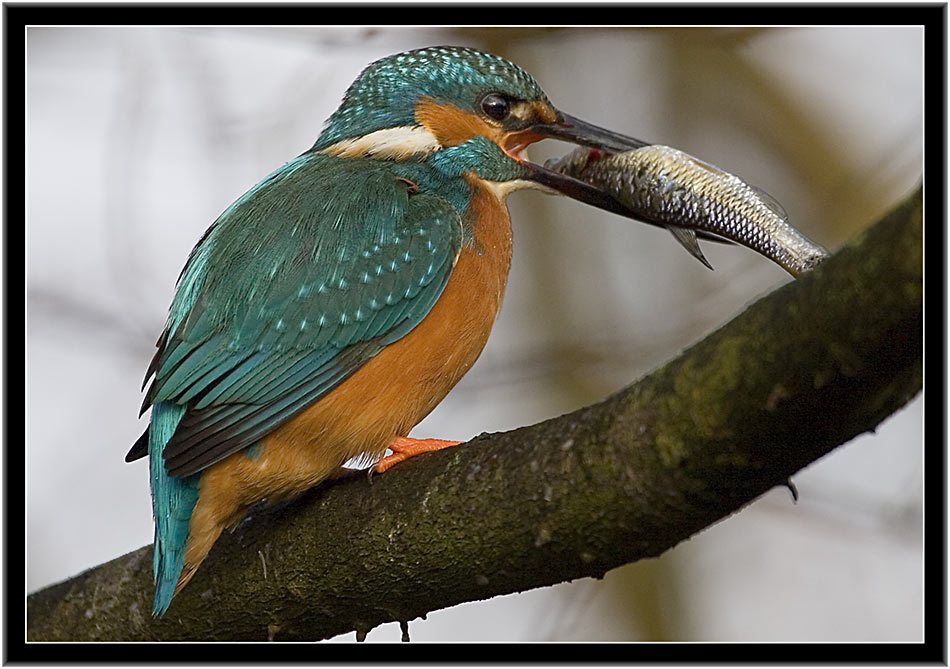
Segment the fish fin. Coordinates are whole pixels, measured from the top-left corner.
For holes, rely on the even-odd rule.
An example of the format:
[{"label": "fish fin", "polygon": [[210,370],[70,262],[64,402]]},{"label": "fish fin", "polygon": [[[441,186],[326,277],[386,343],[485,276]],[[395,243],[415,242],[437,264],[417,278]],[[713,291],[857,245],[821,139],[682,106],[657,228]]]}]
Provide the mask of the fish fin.
[{"label": "fish fin", "polygon": [[704,231],[695,231],[698,239],[726,245],[736,245],[734,241],[718,235],[717,234]]},{"label": "fish fin", "polygon": [[711,270],[714,269],[705,257],[698,243],[696,232],[690,229],[674,226],[666,226],[677,241],[694,257]]},{"label": "fish fin", "polygon": [[764,204],[768,207],[768,209],[780,217],[786,222],[788,222],[788,214],[779,202],[775,198],[765,191],[757,187],[750,184],[746,184],[751,188],[762,202]]},{"label": "fish fin", "polygon": [[696,164],[716,174],[719,178],[736,179],[749,188],[754,191],[757,196],[766,206],[771,211],[787,222],[788,218],[787,213],[779,202],[772,196],[762,189],[749,183],[737,176],[717,166],[694,157],[684,154]]}]

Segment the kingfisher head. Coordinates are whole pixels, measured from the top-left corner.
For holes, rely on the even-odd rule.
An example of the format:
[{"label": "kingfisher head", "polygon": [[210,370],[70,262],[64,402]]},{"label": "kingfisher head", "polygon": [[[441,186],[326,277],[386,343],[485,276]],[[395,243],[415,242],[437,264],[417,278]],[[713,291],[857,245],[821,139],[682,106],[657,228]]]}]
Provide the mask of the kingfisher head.
[{"label": "kingfisher head", "polygon": [[550,136],[612,153],[642,147],[647,143],[586,123],[556,109],[531,75],[517,65],[497,56],[466,47],[430,47],[388,56],[367,66],[347,91],[341,105],[330,118],[312,150],[343,157],[367,157],[398,161],[426,161],[458,174],[471,173],[483,180],[497,184],[504,193],[523,187],[547,187],[601,208],[614,209],[616,203],[606,194],[582,182],[525,160],[524,151],[529,144]]}]

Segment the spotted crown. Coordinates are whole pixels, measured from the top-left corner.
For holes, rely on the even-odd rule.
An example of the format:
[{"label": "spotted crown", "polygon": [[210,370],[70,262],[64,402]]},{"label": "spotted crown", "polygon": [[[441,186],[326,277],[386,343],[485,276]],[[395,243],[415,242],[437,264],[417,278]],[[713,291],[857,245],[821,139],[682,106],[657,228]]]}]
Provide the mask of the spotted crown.
[{"label": "spotted crown", "polygon": [[348,89],[340,106],[329,119],[314,148],[318,149],[347,138],[358,137],[377,130],[414,124],[414,108],[416,99],[423,94],[452,103],[464,109],[473,109],[484,95],[490,92],[503,92],[512,97],[523,100],[539,100],[550,104],[545,94],[532,76],[518,66],[498,56],[466,47],[441,46],[424,48],[392,55],[370,63]]}]

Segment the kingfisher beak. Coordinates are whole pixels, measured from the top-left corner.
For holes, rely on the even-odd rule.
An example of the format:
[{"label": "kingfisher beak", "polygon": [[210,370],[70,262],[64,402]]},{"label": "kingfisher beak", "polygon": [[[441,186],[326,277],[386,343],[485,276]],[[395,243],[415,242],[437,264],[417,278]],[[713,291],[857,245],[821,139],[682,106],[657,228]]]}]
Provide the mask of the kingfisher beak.
[{"label": "kingfisher beak", "polygon": [[528,129],[533,133],[546,137],[555,138],[611,153],[616,153],[628,151],[648,146],[650,143],[593,125],[559,111],[557,120],[552,123],[542,123],[533,125]]},{"label": "kingfisher beak", "polygon": [[562,112],[558,112],[556,121],[548,123],[537,123],[523,130],[510,134],[506,139],[505,151],[521,163],[527,171],[526,179],[540,184],[581,202],[621,215],[630,216],[630,210],[606,192],[577,179],[554,171],[523,159],[520,154],[528,144],[547,138],[553,138],[584,146],[610,154],[628,151],[648,146],[647,142],[593,125]]}]

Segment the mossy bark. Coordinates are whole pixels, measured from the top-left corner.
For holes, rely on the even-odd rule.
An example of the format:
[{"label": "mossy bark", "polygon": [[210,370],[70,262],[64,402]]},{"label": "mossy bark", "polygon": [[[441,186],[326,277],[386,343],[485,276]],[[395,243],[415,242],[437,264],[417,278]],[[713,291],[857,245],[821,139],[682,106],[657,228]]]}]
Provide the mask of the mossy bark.
[{"label": "mossy bark", "polygon": [[361,476],[323,486],[289,506],[259,510],[233,533],[222,537],[189,586],[174,600],[165,618],[151,618],[151,547],[145,547],[27,597],[27,638],[33,640],[316,640],[355,630],[359,635],[384,622],[409,620],[448,606],[603,573],[622,564],[657,555],[745,505],[830,450],[875,426],[911,399],[922,387],[922,205],[919,191],[888,216],[840,250],[823,265],[761,299],[729,323],[638,382],[599,403],[549,421],[505,433],[481,436],[466,444],[410,461],[369,482]]}]

